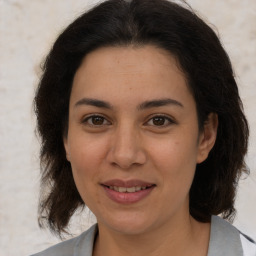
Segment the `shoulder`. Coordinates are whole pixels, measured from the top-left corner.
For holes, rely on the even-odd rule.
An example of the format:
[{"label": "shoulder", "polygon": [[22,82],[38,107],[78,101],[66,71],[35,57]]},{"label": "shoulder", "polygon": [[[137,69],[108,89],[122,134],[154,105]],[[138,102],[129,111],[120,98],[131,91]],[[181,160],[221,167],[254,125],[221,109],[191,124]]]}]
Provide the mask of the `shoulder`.
[{"label": "shoulder", "polygon": [[228,222],[216,216],[212,216],[211,227],[210,249],[210,253],[208,255],[212,256],[215,255],[219,255],[218,252],[224,252],[226,253],[221,255],[246,256],[256,256],[256,244],[252,239],[241,232],[235,227]]},{"label": "shoulder", "polygon": [[95,237],[97,233],[97,225],[95,224],[90,228],[79,236],[60,243],[49,248],[43,251],[36,254],[30,256],[74,256],[72,255],[81,256],[79,255],[87,256],[91,256],[92,254],[93,245]]}]

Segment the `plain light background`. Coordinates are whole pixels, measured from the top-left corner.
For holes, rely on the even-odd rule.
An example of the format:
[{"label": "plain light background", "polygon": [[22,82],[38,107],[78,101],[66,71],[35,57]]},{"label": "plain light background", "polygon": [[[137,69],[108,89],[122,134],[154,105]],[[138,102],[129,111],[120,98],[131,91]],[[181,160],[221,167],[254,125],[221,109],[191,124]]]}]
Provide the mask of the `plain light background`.
[{"label": "plain light background", "polygon": [[[37,224],[37,208],[39,185],[39,163],[38,159],[39,147],[34,131],[35,127],[35,119],[32,106],[33,95],[40,75],[40,64],[60,31],[85,10],[91,7],[98,1],[82,0],[0,0],[0,255],[9,256],[28,255],[39,251],[59,241],[46,230],[40,230]],[[234,225],[247,234],[256,239],[256,101],[256,0],[214,0],[188,0],[188,2],[198,13],[218,33],[225,48],[229,54],[235,70],[241,96],[251,129],[250,144],[247,159],[247,163],[251,170],[251,175],[240,182],[236,204],[238,213]],[[72,232],[78,234],[89,226],[94,220],[93,216],[86,211],[81,218],[79,214],[73,219]]]}]

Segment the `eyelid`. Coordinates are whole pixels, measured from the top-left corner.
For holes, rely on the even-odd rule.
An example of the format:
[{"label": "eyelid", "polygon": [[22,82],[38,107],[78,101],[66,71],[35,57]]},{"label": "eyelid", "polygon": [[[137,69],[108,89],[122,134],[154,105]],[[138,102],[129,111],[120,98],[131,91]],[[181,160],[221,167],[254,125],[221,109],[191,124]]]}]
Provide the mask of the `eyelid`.
[{"label": "eyelid", "polygon": [[[162,128],[167,127],[173,124],[177,124],[176,120],[172,117],[168,115],[158,113],[160,114],[153,114],[147,118],[147,120],[143,125],[156,127],[158,128]],[[81,122],[82,124],[94,127],[99,127],[97,128],[104,126],[111,125],[112,123],[105,115],[97,113],[92,113],[94,114],[87,114],[86,116],[82,117]],[[164,118],[164,119],[168,121],[168,124],[161,125],[147,124],[156,117]],[[88,120],[94,117],[99,117],[104,119],[104,123],[105,121],[108,123],[96,125],[88,123]]]},{"label": "eyelid", "polygon": [[[106,125],[110,125],[111,123],[104,115],[96,113],[92,113],[94,114],[89,114],[83,117],[81,121],[82,124],[87,124],[89,126],[98,127],[96,126],[101,127]],[[99,117],[104,119],[105,122],[106,120],[108,124],[97,125],[89,124],[88,121],[91,117],[92,118],[95,117]]]},{"label": "eyelid", "polygon": [[153,124],[148,126],[154,126],[159,128],[168,127],[168,126],[173,124],[177,124],[176,120],[168,115],[164,114],[155,114],[151,116],[150,116],[145,123],[146,125],[150,122],[149,121],[153,120],[153,118],[158,117],[164,118],[164,119],[168,120],[169,123],[166,125],[167,124],[163,125],[159,125],[159,126]]}]

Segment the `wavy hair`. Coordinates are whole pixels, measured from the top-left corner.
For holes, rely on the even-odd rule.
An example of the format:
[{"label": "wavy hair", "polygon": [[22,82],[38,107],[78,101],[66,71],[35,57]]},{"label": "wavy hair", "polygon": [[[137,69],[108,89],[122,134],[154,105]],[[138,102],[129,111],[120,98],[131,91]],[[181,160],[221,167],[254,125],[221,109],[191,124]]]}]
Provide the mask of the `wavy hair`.
[{"label": "wavy hair", "polygon": [[39,208],[39,225],[48,226],[51,230],[59,235],[66,230],[70,218],[79,207],[84,207],[84,203],[79,194],[73,178],[70,164],[66,159],[66,155],[62,139],[67,135],[69,101],[73,78],[83,58],[90,52],[100,47],[111,46],[133,46],[153,45],[166,50],[172,54],[177,60],[186,77],[190,89],[196,102],[199,126],[202,128],[210,113],[217,113],[219,122],[218,131],[216,142],[206,161],[197,165],[194,179],[190,192],[190,214],[200,222],[209,222],[212,215],[222,214],[223,217],[231,220],[235,213],[234,203],[238,181],[242,173],[247,171],[244,160],[247,149],[249,131],[230,61],[217,36],[213,30],[189,8],[177,4],[166,0],[108,0],[81,15],[59,35],[47,57],[43,66],[43,73],[34,100],[35,111],[37,118],[37,130],[41,140],[41,194]]}]

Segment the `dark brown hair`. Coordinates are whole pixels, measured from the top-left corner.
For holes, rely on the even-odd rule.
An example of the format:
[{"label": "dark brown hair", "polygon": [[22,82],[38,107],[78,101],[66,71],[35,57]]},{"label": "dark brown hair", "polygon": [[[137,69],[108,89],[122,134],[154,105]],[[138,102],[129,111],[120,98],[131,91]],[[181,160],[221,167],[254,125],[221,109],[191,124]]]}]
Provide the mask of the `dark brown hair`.
[{"label": "dark brown hair", "polygon": [[45,61],[43,68],[43,74],[35,98],[35,110],[37,117],[37,127],[41,142],[41,167],[42,175],[39,220],[40,225],[47,224],[51,230],[60,235],[66,228],[72,215],[79,207],[84,205],[75,185],[70,164],[67,160],[63,144],[63,138],[67,133],[69,99],[74,75],[85,55],[99,47],[110,46],[146,45],[151,44],[166,50],[176,57],[185,75],[189,86],[193,94],[197,107],[199,127],[203,127],[209,113],[217,113],[219,121],[217,140],[207,160],[197,166],[193,183],[190,192],[190,213],[196,219],[203,222],[209,222],[211,215],[222,214],[224,218],[232,219],[235,212],[234,205],[237,183],[242,173],[246,171],[244,159],[247,150],[248,134],[248,125],[243,110],[231,64],[227,55],[214,31],[190,9],[165,0],[110,0],[104,2],[85,13],[68,26],[58,37]]}]

